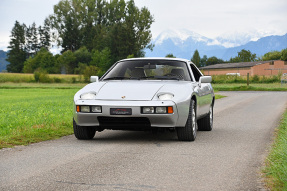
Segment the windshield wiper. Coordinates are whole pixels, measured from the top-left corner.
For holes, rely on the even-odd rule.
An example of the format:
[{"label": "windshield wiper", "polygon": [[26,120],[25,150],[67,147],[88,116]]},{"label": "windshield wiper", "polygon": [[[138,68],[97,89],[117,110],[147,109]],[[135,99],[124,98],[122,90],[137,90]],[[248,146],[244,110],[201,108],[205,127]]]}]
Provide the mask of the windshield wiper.
[{"label": "windshield wiper", "polygon": [[115,77],[106,78],[103,80],[117,80],[130,79],[130,77],[125,77],[117,76]]},{"label": "windshield wiper", "polygon": [[165,80],[181,80],[179,77],[175,76],[141,76],[143,77],[133,78],[130,79],[137,79],[139,80],[142,79],[150,79]]}]

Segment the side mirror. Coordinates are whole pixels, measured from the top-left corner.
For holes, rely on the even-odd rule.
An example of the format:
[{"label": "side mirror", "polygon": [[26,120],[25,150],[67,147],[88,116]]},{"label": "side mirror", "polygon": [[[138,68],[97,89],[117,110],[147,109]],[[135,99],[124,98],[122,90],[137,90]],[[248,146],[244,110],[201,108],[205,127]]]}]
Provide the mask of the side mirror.
[{"label": "side mirror", "polygon": [[200,76],[199,82],[199,86],[201,86],[201,83],[211,83],[212,81],[212,77],[210,76],[202,76],[201,78]]},{"label": "side mirror", "polygon": [[99,77],[97,76],[91,76],[90,78],[90,82],[99,82]]}]

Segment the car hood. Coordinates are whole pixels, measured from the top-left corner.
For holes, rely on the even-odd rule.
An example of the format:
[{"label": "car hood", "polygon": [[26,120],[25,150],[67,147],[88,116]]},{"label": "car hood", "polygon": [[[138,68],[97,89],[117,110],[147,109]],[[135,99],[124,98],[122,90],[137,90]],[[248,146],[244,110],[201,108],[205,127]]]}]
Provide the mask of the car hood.
[{"label": "car hood", "polygon": [[188,99],[192,93],[195,86],[193,83],[185,81],[173,81],[175,82],[169,81],[128,81],[122,80],[124,81],[108,81],[91,83],[87,85],[76,93],[74,97],[75,102],[80,99],[80,95],[84,93],[91,92],[96,92],[96,100],[103,100],[140,101],[157,100],[156,96],[158,92],[159,93],[170,93],[174,95],[173,101],[180,101]]},{"label": "car hood", "polygon": [[137,81],[119,81],[115,82],[106,82],[97,93],[96,99],[101,100],[122,100],[137,101],[152,100],[155,95],[160,89],[160,88],[165,85],[161,83],[157,83],[145,82],[141,81],[140,83]]}]

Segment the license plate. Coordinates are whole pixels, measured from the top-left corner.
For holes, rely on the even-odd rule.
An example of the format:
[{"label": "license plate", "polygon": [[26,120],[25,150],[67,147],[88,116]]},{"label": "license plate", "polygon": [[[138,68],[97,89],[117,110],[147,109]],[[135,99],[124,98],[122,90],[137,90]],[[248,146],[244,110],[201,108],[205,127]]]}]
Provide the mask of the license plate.
[{"label": "license plate", "polygon": [[113,115],[132,115],[132,109],[130,108],[111,108],[110,110],[110,114]]}]

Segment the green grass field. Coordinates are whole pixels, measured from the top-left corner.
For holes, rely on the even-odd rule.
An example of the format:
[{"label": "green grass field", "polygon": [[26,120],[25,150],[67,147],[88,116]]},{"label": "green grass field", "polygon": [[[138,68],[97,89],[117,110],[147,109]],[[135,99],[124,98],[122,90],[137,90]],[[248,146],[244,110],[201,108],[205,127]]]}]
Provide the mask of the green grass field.
[{"label": "green grass field", "polygon": [[33,88],[22,88],[20,89],[0,89],[1,104],[0,111],[0,148],[9,147],[16,145],[26,145],[32,143],[56,138],[73,133],[72,128],[72,118],[73,98],[74,94],[81,88],[67,89],[57,89],[51,88],[47,89]]}]

